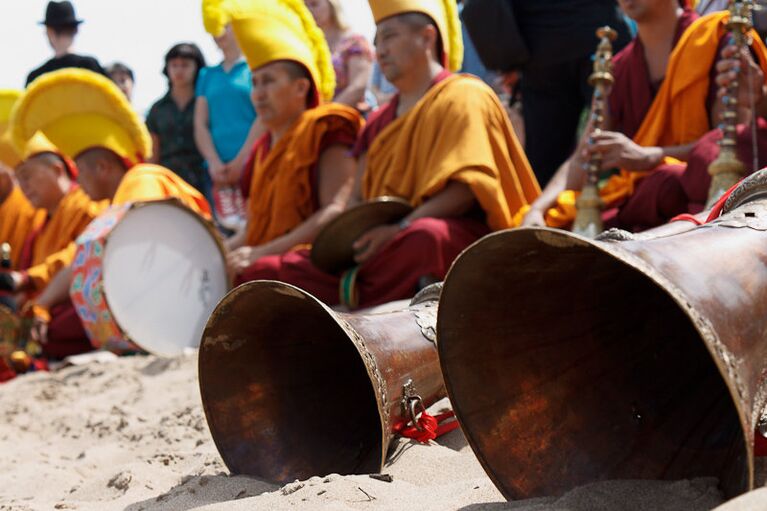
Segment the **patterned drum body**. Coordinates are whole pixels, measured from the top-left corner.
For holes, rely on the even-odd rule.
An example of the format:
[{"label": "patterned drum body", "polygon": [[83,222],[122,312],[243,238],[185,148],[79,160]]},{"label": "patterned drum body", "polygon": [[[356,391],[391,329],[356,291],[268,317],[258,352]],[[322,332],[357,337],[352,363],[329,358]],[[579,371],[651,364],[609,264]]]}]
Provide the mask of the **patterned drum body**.
[{"label": "patterned drum body", "polygon": [[208,316],[229,288],[223,251],[213,228],[194,213],[172,200],[123,205],[111,208],[91,223],[78,240],[70,293],[77,312],[94,346],[118,353],[142,350],[164,356],[172,356],[198,344]]}]

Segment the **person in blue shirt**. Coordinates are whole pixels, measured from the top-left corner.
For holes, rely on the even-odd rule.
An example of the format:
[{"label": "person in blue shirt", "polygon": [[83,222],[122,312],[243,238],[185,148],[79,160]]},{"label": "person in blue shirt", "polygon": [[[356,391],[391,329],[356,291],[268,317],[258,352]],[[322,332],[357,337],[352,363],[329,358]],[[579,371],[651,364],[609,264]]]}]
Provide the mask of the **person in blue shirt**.
[{"label": "person in blue shirt", "polygon": [[222,35],[213,39],[225,57],[219,65],[202,68],[197,82],[194,118],[194,138],[200,152],[206,160],[209,172],[214,185],[221,188],[236,187],[252,146],[260,135],[262,130],[256,119],[256,114],[251,99],[251,77],[250,72],[230,27]]}]

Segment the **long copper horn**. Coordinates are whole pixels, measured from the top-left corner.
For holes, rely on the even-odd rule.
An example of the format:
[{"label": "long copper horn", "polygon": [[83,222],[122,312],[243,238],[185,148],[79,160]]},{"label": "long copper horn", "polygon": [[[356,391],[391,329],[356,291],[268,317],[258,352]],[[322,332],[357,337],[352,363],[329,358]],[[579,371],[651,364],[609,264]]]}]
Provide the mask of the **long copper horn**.
[{"label": "long copper horn", "polygon": [[717,476],[727,497],[754,488],[753,436],[767,403],[767,342],[763,339],[767,324],[767,174],[763,171],[748,178],[730,198],[722,216],[712,223],[665,235],[621,241],[599,241],[552,229],[521,229],[491,234],[465,251],[451,269],[442,292],[438,322],[438,349],[449,397],[470,444],[501,492],[510,499],[560,494],[592,481],[614,479],[677,479],[704,476]]},{"label": "long copper horn", "polygon": [[224,462],[233,473],[250,475],[280,483],[333,473],[348,474],[381,472],[395,424],[408,419],[408,406],[403,406],[403,390],[419,393],[425,407],[446,395],[434,344],[439,287],[428,288],[409,305],[396,312],[347,314],[334,312],[311,295],[298,288],[280,282],[260,281],[242,285],[225,296],[213,313],[205,329],[199,353],[199,379],[203,405],[211,433]]}]

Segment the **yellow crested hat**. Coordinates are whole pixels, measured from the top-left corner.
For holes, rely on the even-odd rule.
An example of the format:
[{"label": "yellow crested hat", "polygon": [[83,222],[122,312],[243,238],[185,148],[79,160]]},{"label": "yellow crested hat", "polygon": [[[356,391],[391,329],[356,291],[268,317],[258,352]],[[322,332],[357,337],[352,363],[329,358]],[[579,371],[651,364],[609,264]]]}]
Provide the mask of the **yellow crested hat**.
[{"label": "yellow crested hat", "polygon": [[25,93],[14,109],[11,122],[11,136],[17,148],[24,148],[37,132],[41,132],[66,156],[74,158],[87,149],[98,147],[109,149],[121,157],[133,163],[141,162],[151,156],[152,150],[151,138],[145,125],[132,108],[123,94],[111,80],[99,74],[84,69],[68,68],[43,75],[30,84]]},{"label": "yellow crested hat", "polygon": [[206,30],[213,36],[220,36],[230,22],[237,41],[251,69],[257,69],[274,61],[287,60],[296,62],[304,66],[309,72],[314,82],[315,88],[323,100],[330,101],[335,93],[336,81],[330,52],[323,33],[316,24],[303,0],[202,0],[203,18]]},{"label": "yellow crested hat", "polygon": [[61,151],[45,136],[43,132],[38,131],[25,143],[24,147],[16,148],[21,157],[21,161],[25,162],[34,156],[46,153],[54,153],[61,159],[67,173],[72,180],[77,179],[79,171],[74,162]]},{"label": "yellow crested hat", "polygon": [[21,162],[21,158],[12,141],[9,131],[11,112],[14,105],[22,95],[22,91],[12,90],[0,90],[0,161],[9,167],[14,168]]},{"label": "yellow crested hat", "polygon": [[447,62],[446,67],[451,71],[455,72],[461,69],[464,51],[461,24],[458,13],[456,0],[368,0],[376,23],[393,16],[406,13],[415,12],[427,15],[435,22],[440,33]]}]

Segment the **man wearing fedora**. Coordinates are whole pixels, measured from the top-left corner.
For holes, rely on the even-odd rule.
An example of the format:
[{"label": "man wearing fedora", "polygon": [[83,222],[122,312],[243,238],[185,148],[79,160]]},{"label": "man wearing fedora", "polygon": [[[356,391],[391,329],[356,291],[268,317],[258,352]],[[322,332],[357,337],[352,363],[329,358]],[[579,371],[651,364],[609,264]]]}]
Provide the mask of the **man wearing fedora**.
[{"label": "man wearing fedora", "polygon": [[48,39],[51,46],[55,53],[55,56],[29,74],[26,81],[27,85],[41,75],[58,69],[72,67],[87,69],[102,74],[106,74],[102,67],[95,58],[88,56],[82,56],[70,53],[79,25],[83,21],[76,18],[74,7],[71,2],[67,1],[56,2],[51,0],[47,6],[45,20],[39,23],[46,26]]}]

